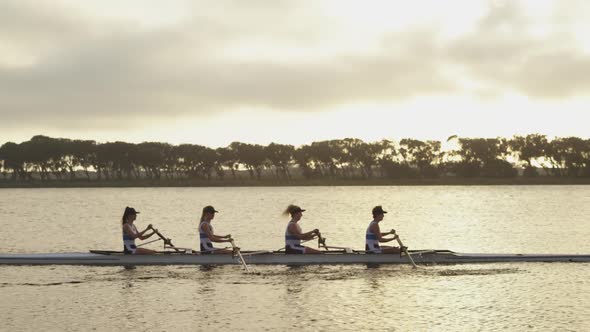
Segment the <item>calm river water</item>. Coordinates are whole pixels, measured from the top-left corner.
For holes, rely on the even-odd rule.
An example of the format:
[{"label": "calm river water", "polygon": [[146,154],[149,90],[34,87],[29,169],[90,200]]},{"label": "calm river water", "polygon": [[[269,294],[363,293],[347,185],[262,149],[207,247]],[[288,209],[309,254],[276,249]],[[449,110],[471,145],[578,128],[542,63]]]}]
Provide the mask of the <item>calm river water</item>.
[{"label": "calm river water", "polygon": [[[171,267],[149,266],[128,270],[118,267],[73,267],[69,266],[21,267],[0,266],[0,331],[284,331],[288,330],[317,331],[590,331],[590,263],[508,263],[421,267],[415,270],[408,266],[311,266],[295,268],[282,266],[254,267],[256,274],[245,274],[238,265],[207,268],[189,266]],[[381,224],[383,230],[396,229],[406,245],[414,249],[436,248],[465,252],[498,253],[590,253],[590,186],[468,186],[384,187],[277,187],[231,188],[31,189],[0,189],[0,253],[87,251],[91,249],[121,250],[120,219],[125,206],[132,206],[141,212],[136,223],[141,230],[150,222],[179,246],[198,248],[197,222],[203,206],[210,204],[220,211],[213,222],[217,233],[231,233],[239,246],[246,250],[281,248],[287,219],[280,214],[290,202],[307,209],[301,222],[304,231],[319,228],[330,245],[363,248],[365,229],[371,218],[371,208],[380,203],[389,213]]]}]

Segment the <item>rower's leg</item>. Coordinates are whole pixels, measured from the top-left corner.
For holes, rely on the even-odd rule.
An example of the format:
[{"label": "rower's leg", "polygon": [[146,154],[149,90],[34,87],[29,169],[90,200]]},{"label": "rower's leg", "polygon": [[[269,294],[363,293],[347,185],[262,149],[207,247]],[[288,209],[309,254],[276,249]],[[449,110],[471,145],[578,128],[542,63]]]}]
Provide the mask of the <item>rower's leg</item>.
[{"label": "rower's leg", "polygon": [[156,251],[148,249],[142,248],[137,248],[134,253],[134,254],[138,255],[147,254],[155,254],[156,252]]},{"label": "rower's leg", "polygon": [[216,249],[210,253],[214,254],[233,254],[233,250],[231,249]]},{"label": "rower's leg", "polygon": [[398,254],[401,252],[400,249],[401,248],[395,247],[385,246],[381,246],[382,253],[389,254]]},{"label": "rower's leg", "polygon": [[305,248],[304,253],[305,254],[315,254],[322,253],[325,251],[315,249],[313,248],[307,247],[303,247]]}]

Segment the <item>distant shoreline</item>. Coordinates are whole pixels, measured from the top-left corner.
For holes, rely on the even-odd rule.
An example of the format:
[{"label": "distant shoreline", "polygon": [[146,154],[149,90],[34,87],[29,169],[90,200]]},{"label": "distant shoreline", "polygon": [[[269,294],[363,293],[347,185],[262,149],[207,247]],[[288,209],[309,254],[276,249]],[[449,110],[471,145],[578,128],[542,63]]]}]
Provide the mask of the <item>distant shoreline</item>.
[{"label": "distant shoreline", "polygon": [[433,179],[386,179],[382,178],[366,179],[295,179],[291,181],[271,179],[256,180],[248,179],[205,180],[197,179],[168,180],[164,179],[158,181],[152,180],[128,180],[92,181],[84,180],[62,181],[54,180],[26,182],[17,182],[6,180],[0,180],[0,188],[125,188],[168,187],[278,187],[301,186],[460,186],[483,185],[489,186],[500,185],[590,185],[590,178],[547,177],[525,178],[521,177],[515,178],[463,178],[446,177]]}]

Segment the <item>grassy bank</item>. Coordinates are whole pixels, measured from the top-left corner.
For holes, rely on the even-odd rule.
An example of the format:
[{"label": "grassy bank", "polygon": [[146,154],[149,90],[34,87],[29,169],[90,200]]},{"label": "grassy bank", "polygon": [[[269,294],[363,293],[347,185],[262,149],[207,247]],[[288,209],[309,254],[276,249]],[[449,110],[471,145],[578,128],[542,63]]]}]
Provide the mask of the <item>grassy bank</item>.
[{"label": "grassy bank", "polygon": [[526,178],[522,177],[512,178],[469,178],[444,177],[433,179],[390,179],[384,178],[358,179],[298,179],[288,180],[267,179],[255,180],[248,178],[219,180],[187,179],[137,180],[121,180],[99,181],[78,180],[66,181],[50,180],[44,181],[36,180],[28,182],[20,181],[0,180],[0,188],[68,188],[133,187],[239,187],[262,186],[370,186],[393,185],[399,186],[444,185],[586,185],[590,184],[590,178],[568,178],[546,177]]}]

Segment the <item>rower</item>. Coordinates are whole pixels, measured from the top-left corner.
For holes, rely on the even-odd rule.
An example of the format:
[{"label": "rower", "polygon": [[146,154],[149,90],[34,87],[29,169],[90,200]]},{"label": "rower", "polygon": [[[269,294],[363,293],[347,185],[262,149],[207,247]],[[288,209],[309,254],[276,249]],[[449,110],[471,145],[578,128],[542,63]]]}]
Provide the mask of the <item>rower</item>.
[{"label": "rower", "polygon": [[142,240],[146,239],[154,235],[157,232],[154,230],[150,233],[146,235],[145,233],[152,228],[151,224],[145,229],[143,231],[139,232],[134,224],[138,213],[135,209],[130,207],[126,207],[122,219],[122,233],[123,237],[124,249],[123,247],[124,254],[152,254],[156,252],[149,249],[141,248],[137,248],[135,243],[135,239],[138,238]]},{"label": "rower", "polygon": [[211,221],[215,218],[215,213],[219,213],[214,207],[209,205],[203,208],[200,223],[198,228],[200,237],[200,248],[201,254],[232,254],[233,250],[229,249],[217,248],[213,247],[212,242],[230,242],[233,240],[230,235],[221,236],[214,234],[214,230]]},{"label": "rower", "polygon": [[380,242],[389,242],[394,240],[397,238],[397,234],[392,238],[385,238],[386,235],[395,234],[394,230],[387,232],[383,233],[380,231],[379,222],[383,220],[384,216],[387,212],[383,210],[382,206],[379,205],[374,207],[372,211],[373,219],[370,223],[366,231],[366,244],[365,249],[367,253],[400,253],[404,248],[401,249],[397,247],[385,246],[380,246]]},{"label": "rower", "polygon": [[304,254],[321,253],[322,251],[307,247],[301,245],[301,240],[310,240],[320,235],[319,229],[315,229],[309,232],[303,233],[300,226],[296,223],[302,218],[302,214],[305,210],[296,205],[289,205],[283,214],[292,216],[285,232],[285,254]]}]

